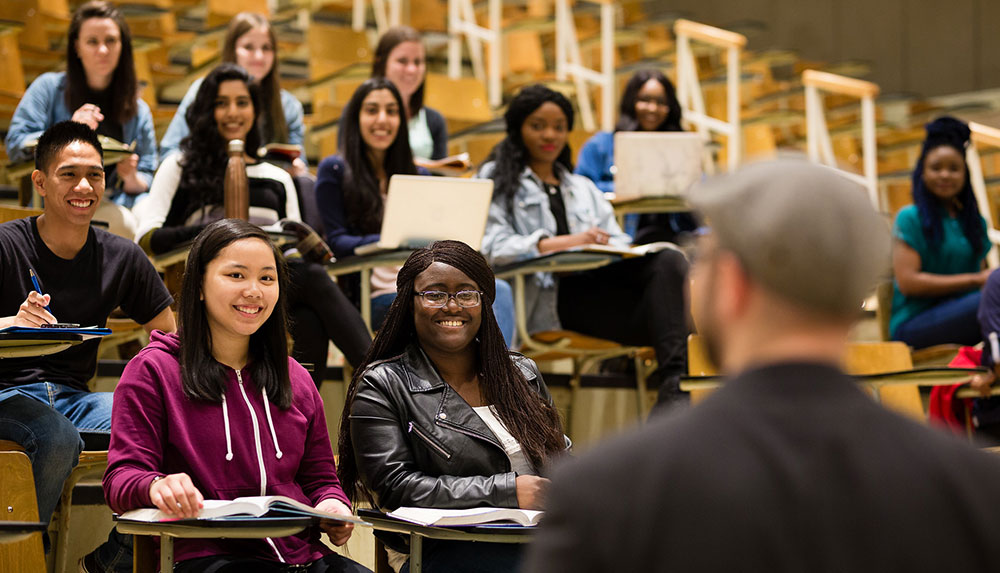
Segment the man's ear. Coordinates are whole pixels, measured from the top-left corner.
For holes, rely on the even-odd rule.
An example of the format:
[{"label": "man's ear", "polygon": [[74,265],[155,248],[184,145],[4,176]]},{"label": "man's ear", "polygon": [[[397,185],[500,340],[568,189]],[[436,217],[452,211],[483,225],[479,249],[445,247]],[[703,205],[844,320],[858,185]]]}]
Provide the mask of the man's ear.
[{"label": "man's ear", "polygon": [[722,252],[717,257],[717,284],[716,303],[721,306],[720,310],[724,320],[729,321],[735,320],[745,312],[749,303],[752,289],[752,285],[748,275],[737,257],[727,252]]},{"label": "man's ear", "polygon": [[35,168],[31,174],[31,179],[40,196],[44,197],[46,194],[44,186],[46,181],[46,177],[45,173]]}]

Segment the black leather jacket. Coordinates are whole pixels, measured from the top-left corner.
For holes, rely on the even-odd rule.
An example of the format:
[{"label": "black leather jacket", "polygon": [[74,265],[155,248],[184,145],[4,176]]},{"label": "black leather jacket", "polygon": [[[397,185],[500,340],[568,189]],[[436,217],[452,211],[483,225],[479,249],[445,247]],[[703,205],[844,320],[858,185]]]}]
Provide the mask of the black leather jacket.
[{"label": "black leather jacket", "polygon": [[[474,410],[440,376],[425,353],[414,343],[400,356],[375,363],[364,374],[350,412],[351,434],[359,475],[366,485],[375,493],[378,504],[383,510],[392,510],[402,506],[449,508],[464,508],[480,506],[518,507],[514,474],[507,456],[497,438]],[[550,403],[551,398],[534,361],[518,354],[511,354],[512,358],[533,388]]]}]

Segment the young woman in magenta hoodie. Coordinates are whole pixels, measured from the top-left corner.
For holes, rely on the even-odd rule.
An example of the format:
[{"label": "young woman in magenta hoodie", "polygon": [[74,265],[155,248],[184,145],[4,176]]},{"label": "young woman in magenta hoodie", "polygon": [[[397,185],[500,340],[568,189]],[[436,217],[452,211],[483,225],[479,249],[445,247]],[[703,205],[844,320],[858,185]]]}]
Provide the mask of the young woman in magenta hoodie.
[{"label": "young woman in magenta hoodie", "polygon": [[[212,223],[197,237],[189,255],[180,304],[181,336],[154,331],[151,343],[129,363],[116,390],[108,468],[102,481],[109,505],[118,512],[152,505],[179,518],[196,516],[204,499],[231,499],[243,496],[284,495],[325,511],[350,515],[351,509],[337,476],[320,397],[307,371],[287,355],[284,302],[286,271],[282,257],[260,229],[243,221],[228,219]],[[336,554],[322,544],[319,531],[314,529],[281,539],[246,539],[176,540],[177,571],[277,571],[289,565],[306,565],[309,573],[368,571],[363,567]],[[334,545],[343,545],[352,534],[351,524],[323,526]]]}]

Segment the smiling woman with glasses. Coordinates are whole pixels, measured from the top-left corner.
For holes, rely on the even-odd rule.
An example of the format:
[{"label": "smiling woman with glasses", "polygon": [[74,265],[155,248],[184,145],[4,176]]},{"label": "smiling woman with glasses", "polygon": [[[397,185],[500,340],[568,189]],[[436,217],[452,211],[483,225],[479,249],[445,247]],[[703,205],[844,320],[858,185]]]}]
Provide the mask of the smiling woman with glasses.
[{"label": "smiling woman with glasses", "polygon": [[[552,459],[568,449],[560,419],[534,362],[506,348],[491,307],[495,294],[494,276],[483,256],[462,242],[440,241],[412,253],[398,273],[398,293],[369,353],[352,380],[341,424],[339,475],[346,493],[354,500],[363,500],[387,512],[402,506],[461,508],[486,506],[540,509],[548,480],[541,477]],[[423,571],[465,571],[471,562],[480,573],[517,571],[520,545],[424,541]],[[399,537],[382,539],[392,549],[390,562],[403,563],[408,549]]]}]

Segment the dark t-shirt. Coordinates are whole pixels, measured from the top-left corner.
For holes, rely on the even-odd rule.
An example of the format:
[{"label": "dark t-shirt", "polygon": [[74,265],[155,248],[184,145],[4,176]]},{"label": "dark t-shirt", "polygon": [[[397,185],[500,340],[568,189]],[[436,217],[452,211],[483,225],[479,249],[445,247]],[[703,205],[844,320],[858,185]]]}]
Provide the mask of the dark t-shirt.
[{"label": "dark t-shirt", "polygon": [[[149,322],[173,302],[172,298],[148,258],[135,243],[102,230],[91,228],[85,245],[73,260],[62,259],[49,250],[38,233],[35,216],[0,225],[0,316],[13,316],[33,288],[28,268],[35,270],[44,294],[51,295],[50,310],[59,321],[77,323],[83,326],[105,326],[107,318],[114,309],[120,306],[129,317],[141,324]],[[0,360],[0,388],[47,381],[85,390],[96,369],[98,340],[91,340],[53,355],[35,358],[13,358]]]},{"label": "dark t-shirt", "polygon": [[565,204],[559,186],[547,183],[543,183],[549,199],[550,209],[556,221],[557,229],[556,235],[559,236],[570,234]]}]

